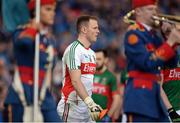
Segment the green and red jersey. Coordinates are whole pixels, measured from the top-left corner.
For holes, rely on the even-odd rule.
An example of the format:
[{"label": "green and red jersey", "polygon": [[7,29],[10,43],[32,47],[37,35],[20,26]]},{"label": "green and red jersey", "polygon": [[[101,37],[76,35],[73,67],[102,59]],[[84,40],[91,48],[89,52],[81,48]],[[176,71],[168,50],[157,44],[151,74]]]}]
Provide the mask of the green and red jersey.
[{"label": "green and red jersey", "polygon": [[117,81],[115,76],[107,69],[102,73],[96,73],[94,77],[93,89],[93,93],[92,97],[95,102],[96,103],[100,105],[103,109],[107,108],[109,109],[111,105],[112,101],[112,99],[113,95],[117,93]]},{"label": "green and red jersey", "polygon": [[172,105],[175,109],[176,111],[179,110],[180,110],[180,68],[178,67],[176,68],[170,69],[166,69],[163,71],[164,77],[164,81],[163,88],[168,97],[169,100]]}]

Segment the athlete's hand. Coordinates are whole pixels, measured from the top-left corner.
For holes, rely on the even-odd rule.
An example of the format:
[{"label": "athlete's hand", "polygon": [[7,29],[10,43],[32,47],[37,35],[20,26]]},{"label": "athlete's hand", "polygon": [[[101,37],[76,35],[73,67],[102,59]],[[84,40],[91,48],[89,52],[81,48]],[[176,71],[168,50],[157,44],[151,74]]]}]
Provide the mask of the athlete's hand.
[{"label": "athlete's hand", "polygon": [[173,109],[175,108],[170,108],[169,110],[168,108],[168,112],[170,117],[173,122],[180,122],[180,115],[176,113],[177,112]]},{"label": "athlete's hand", "polygon": [[91,97],[86,97],[84,101],[87,106],[88,106],[89,110],[92,120],[94,120],[95,121],[99,119],[99,115],[100,113],[103,109],[93,101]]}]

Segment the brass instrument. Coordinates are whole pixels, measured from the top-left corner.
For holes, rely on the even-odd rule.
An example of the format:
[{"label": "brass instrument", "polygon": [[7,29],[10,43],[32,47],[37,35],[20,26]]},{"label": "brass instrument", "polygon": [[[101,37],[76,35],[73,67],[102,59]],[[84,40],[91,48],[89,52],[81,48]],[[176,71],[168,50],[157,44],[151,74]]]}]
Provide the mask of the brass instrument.
[{"label": "brass instrument", "polygon": [[[160,23],[161,22],[167,22],[171,24],[178,25],[180,24],[180,16],[169,15],[163,14],[159,14],[156,16],[151,17],[154,19],[156,24]],[[159,22],[158,23],[158,21],[159,21]]]},{"label": "brass instrument", "polygon": [[124,16],[123,21],[128,24],[134,24],[136,22],[133,20],[129,18],[136,12],[133,10],[129,12]]},{"label": "brass instrument", "polygon": [[[180,23],[180,16],[171,15],[161,14],[157,14],[157,16],[153,16],[152,18],[154,19],[155,25],[158,25],[162,22],[167,22],[171,24],[178,25],[179,27]],[[130,19],[135,12],[134,10],[133,10],[129,12],[124,16],[123,21],[128,24],[132,24],[136,22],[135,21],[131,19]]]}]

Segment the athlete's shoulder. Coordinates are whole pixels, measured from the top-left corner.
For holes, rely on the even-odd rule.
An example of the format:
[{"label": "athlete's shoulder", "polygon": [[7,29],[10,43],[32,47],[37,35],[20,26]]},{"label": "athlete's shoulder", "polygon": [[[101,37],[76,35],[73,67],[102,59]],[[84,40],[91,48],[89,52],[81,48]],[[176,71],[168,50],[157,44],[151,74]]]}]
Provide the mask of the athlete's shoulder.
[{"label": "athlete's shoulder", "polygon": [[82,50],[80,45],[77,41],[73,41],[72,43],[68,45],[64,52],[64,55],[70,55],[73,56],[71,55],[75,53],[76,54],[81,52]]},{"label": "athlete's shoulder", "polygon": [[89,52],[90,52],[95,55],[95,51],[90,48],[89,47]]},{"label": "athlete's shoulder", "polygon": [[105,71],[107,75],[111,77],[115,77],[115,76],[110,70],[106,69],[106,71]]},{"label": "athlete's shoulder", "polygon": [[75,40],[68,46],[72,49],[78,49],[82,47],[79,41]]}]

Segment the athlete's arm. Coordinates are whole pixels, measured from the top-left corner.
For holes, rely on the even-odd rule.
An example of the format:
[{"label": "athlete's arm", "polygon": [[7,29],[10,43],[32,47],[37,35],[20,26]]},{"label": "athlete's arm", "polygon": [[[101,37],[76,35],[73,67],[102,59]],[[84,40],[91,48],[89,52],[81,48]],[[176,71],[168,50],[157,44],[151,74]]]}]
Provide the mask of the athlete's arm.
[{"label": "athlete's arm", "polygon": [[120,100],[120,96],[118,94],[114,94],[113,97],[113,99],[110,110],[109,109],[108,114],[111,118],[112,117],[114,113],[115,113],[117,109],[120,109],[118,108],[119,106],[118,107]]},{"label": "athlete's arm", "polygon": [[89,96],[82,82],[81,81],[81,71],[78,69],[74,70],[69,70],[70,75],[72,84],[75,90],[79,96],[82,100],[86,100],[84,99]]},{"label": "athlete's arm", "polygon": [[121,114],[122,116],[123,110],[123,101],[124,91],[125,85],[121,83],[118,88],[119,94],[119,99],[120,97],[118,107],[114,113],[113,114],[113,118],[114,120],[118,119]]},{"label": "athlete's arm", "polygon": [[90,98],[87,92],[85,87],[81,81],[81,71],[77,69],[78,70],[71,70],[69,71],[71,79],[72,85],[73,85],[75,90],[80,97],[85,103],[88,107],[90,112],[90,117],[91,115],[92,120],[97,121],[95,120],[99,119],[100,110],[101,112],[102,108],[100,106],[95,103],[94,102],[91,97]]},{"label": "athlete's arm", "polygon": [[180,116],[175,110],[171,104],[165,92],[164,91],[163,87],[162,89],[162,84],[161,86],[161,97],[168,111],[168,113],[173,123],[174,122],[179,122],[180,120]]},{"label": "athlete's arm", "polygon": [[167,109],[173,108],[172,107],[172,106],[169,101],[167,95],[165,93],[163,87],[162,89],[162,84],[161,86],[161,90],[160,94],[161,92],[161,97]]}]

